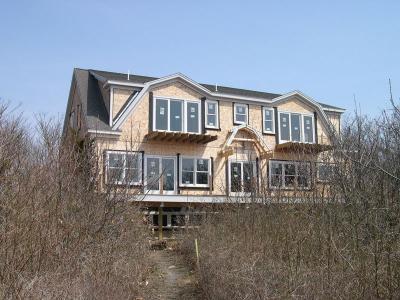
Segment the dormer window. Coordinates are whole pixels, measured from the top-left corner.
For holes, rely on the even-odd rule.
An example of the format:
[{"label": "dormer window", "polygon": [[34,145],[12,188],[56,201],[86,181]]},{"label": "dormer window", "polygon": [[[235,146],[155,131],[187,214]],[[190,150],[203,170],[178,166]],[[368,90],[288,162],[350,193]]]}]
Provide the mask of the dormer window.
[{"label": "dormer window", "polygon": [[248,106],[245,104],[234,103],[234,123],[237,124],[248,124]]},{"label": "dormer window", "polygon": [[315,142],[314,131],[314,116],[305,114],[286,112],[279,112],[279,138],[280,142],[294,142],[313,143]]},{"label": "dormer window", "polygon": [[200,101],[172,99],[166,98],[155,98],[154,101],[153,124],[153,128],[157,131],[182,132],[191,133],[200,133],[201,127],[200,120],[201,122],[200,111]]}]

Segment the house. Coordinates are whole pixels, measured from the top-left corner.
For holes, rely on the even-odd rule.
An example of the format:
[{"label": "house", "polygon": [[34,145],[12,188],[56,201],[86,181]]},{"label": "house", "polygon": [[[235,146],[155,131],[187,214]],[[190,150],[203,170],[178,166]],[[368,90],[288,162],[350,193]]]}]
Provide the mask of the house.
[{"label": "house", "polygon": [[202,203],[218,203],[259,195],[263,190],[272,193],[279,191],[312,191],[318,188],[319,181],[314,179],[315,170],[320,168],[322,181],[329,167],[323,164],[316,168],[320,154],[331,149],[331,137],[340,130],[340,120],[343,109],[318,102],[299,91],[278,94],[199,83],[180,73],[158,78],[94,70],[74,69],[64,124],[64,135],[73,129],[80,137],[93,139],[99,155],[102,173],[100,174],[101,186],[119,185],[132,191],[132,199],[140,201],[152,211],[162,206],[166,214],[163,224],[167,226],[176,226],[176,216],[183,213],[186,207]]}]

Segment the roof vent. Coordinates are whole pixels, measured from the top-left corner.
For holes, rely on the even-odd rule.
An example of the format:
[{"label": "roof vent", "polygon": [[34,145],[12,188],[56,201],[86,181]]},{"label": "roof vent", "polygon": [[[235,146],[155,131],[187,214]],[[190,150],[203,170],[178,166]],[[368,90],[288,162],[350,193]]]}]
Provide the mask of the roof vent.
[{"label": "roof vent", "polygon": [[127,77],[128,82],[130,79],[130,70],[128,70]]},{"label": "roof vent", "polygon": [[219,85],[215,84],[215,89],[216,93],[218,90],[218,86]]}]

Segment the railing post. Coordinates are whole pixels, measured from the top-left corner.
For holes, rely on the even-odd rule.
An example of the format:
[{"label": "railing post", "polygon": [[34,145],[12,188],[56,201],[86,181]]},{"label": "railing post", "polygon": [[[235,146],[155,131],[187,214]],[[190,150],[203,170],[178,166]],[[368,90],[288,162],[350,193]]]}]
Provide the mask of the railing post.
[{"label": "railing post", "polygon": [[163,239],[163,212],[162,203],[161,203],[158,209],[158,237],[159,241],[162,241]]}]

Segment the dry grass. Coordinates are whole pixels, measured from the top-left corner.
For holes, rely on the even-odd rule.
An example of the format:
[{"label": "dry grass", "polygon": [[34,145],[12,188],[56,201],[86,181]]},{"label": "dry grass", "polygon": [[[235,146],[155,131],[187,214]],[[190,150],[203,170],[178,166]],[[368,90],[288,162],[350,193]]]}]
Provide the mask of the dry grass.
[{"label": "dry grass", "polygon": [[130,299],[139,294],[143,278],[147,265],[146,230],[140,222],[138,209],[130,205],[111,188],[105,194],[96,192],[96,180],[98,172],[90,144],[78,143],[74,136],[61,145],[60,126],[57,122],[39,120],[36,132],[26,129],[21,118],[13,118],[3,104],[0,108],[0,298],[65,299],[79,298],[84,299]]},{"label": "dry grass", "polygon": [[[187,235],[181,249],[194,261],[194,249],[193,240],[197,237],[200,247],[200,261],[199,272],[201,286],[208,299],[267,299],[271,298],[334,299],[371,299],[379,298],[396,299],[400,298],[400,122],[400,112],[394,108],[390,114],[385,114],[376,121],[357,116],[344,127],[342,138],[335,140],[336,150],[328,157],[339,166],[329,188],[331,193],[321,189],[325,196],[325,202],[321,203],[321,195],[315,192],[310,195],[296,195],[301,199],[308,199],[308,204],[282,204],[276,197],[273,203],[225,206],[215,214],[209,214],[199,229]],[[264,200],[272,195],[261,195]]]}]

